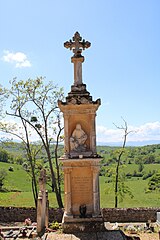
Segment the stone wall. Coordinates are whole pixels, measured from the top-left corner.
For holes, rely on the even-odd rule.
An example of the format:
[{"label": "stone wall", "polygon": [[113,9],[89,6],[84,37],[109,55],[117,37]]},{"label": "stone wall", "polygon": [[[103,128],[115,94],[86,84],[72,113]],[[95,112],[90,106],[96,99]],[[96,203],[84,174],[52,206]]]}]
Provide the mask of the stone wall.
[{"label": "stone wall", "polygon": [[160,212],[160,208],[116,208],[118,209],[112,208],[103,208],[102,210],[102,214],[105,222],[119,222],[123,223],[128,222],[146,222],[149,220],[153,221],[154,223],[157,219],[157,212]]},{"label": "stone wall", "polygon": [[[153,222],[155,222],[157,218],[157,212],[160,212],[160,208],[121,208],[117,209],[113,208],[103,208],[102,210],[102,214],[105,222],[148,222],[146,221],[150,220]],[[31,222],[36,221],[36,209],[34,208],[25,208],[5,207],[0,207],[0,222],[24,222],[25,218],[29,218],[33,221]],[[60,222],[62,221],[63,211],[62,209],[56,209],[50,208],[49,211],[49,221],[51,222],[56,221]]]},{"label": "stone wall", "polygon": [[[27,218],[30,218],[32,222],[35,222],[36,220],[36,209],[34,208],[26,208],[6,207],[0,207],[0,222],[25,222],[23,221]],[[63,210],[61,209],[56,209],[50,208],[49,211],[49,221],[51,222],[56,221],[61,222],[63,214]]]}]

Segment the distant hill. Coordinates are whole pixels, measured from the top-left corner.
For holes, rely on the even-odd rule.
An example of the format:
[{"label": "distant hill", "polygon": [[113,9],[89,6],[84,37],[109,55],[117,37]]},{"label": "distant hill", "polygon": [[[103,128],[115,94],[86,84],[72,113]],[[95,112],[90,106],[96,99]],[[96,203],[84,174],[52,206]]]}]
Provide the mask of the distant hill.
[{"label": "distant hill", "polygon": [[[160,144],[160,140],[150,140],[146,141],[128,141],[126,142],[126,146],[143,146],[156,144]],[[98,142],[97,145],[100,146],[122,146],[123,142]]]}]

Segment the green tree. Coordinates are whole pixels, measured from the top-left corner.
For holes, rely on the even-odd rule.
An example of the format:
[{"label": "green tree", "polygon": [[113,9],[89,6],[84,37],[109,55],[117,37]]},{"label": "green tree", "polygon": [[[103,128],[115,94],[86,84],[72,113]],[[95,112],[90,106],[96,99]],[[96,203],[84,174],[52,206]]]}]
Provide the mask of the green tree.
[{"label": "green tree", "polygon": [[58,206],[63,208],[63,204],[61,196],[61,190],[58,186],[57,180],[59,175],[59,166],[60,165],[56,164],[56,174],[53,165],[53,158],[54,160],[53,154],[51,150],[51,143],[53,142],[55,134],[57,133],[59,139],[62,134],[58,134],[61,129],[57,131],[55,130],[55,126],[57,122],[57,116],[60,116],[60,111],[57,105],[58,99],[63,99],[63,91],[61,87],[60,89],[55,85],[50,82],[46,85],[42,82],[44,82],[44,78],[40,77],[33,80],[29,79],[26,81],[18,81],[15,78],[11,83],[11,88],[8,92],[9,96],[12,97],[12,102],[10,108],[12,110],[7,112],[7,115],[21,119],[23,127],[23,131],[29,124],[32,134],[34,131],[34,136],[37,136],[41,142],[45,150],[47,158],[49,163],[51,173],[52,183],[52,187],[53,185],[55,190]]},{"label": "green tree", "polygon": [[150,179],[148,183],[148,189],[152,191],[160,191],[160,172],[158,172],[154,174]]},{"label": "green tree", "polygon": [[4,182],[6,178],[7,174],[6,170],[2,168],[1,170],[0,168],[0,190],[1,192],[4,184]]},{"label": "green tree", "polygon": [[144,167],[143,163],[141,161],[138,166],[138,171],[141,172],[143,171]]},{"label": "green tree", "polygon": [[7,151],[1,148],[0,151],[0,162],[8,162],[9,158],[9,155]]},{"label": "green tree", "polygon": [[151,164],[155,162],[155,156],[152,154],[150,154],[146,156],[145,159],[145,163],[147,164]]}]

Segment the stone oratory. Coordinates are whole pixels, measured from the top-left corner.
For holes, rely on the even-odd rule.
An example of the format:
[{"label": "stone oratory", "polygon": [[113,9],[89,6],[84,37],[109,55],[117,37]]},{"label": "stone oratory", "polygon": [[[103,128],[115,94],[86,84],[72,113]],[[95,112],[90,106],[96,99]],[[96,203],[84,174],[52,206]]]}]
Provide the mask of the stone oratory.
[{"label": "stone oratory", "polygon": [[91,43],[83,39],[77,31],[73,36],[73,40],[70,40],[64,43],[64,47],[68,48],[74,52],[73,56],[71,57],[71,61],[74,65],[74,82],[69,93],[65,101],[59,101],[58,106],[63,113],[64,121],[64,133],[65,137],[64,144],[65,153],[60,159],[63,165],[64,177],[64,207],[65,209],[63,219],[63,228],[64,232],[85,231],[89,228],[91,230],[95,229],[95,226],[103,226],[100,211],[99,182],[99,163],[101,159],[96,152],[96,126],[95,122],[96,116],[96,112],[101,103],[99,98],[95,101],[93,101],[91,96],[82,80],[82,64],[84,61],[84,56],[82,56],[82,51],[91,46]]}]

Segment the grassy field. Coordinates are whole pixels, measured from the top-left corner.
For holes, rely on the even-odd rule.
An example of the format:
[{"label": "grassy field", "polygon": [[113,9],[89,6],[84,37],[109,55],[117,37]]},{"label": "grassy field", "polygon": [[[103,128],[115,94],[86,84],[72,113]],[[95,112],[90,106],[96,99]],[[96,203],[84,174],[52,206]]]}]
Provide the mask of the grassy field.
[{"label": "grassy field", "polygon": [[[126,208],[133,207],[159,207],[160,205],[160,197],[159,193],[145,193],[145,189],[147,186],[147,181],[142,180],[138,179],[133,179],[135,180],[131,180],[127,181],[127,184],[130,188],[134,196],[132,199],[128,196],[126,194],[126,196],[123,201],[124,202],[119,203],[118,207],[128,207]],[[100,177],[101,204],[101,207],[114,207],[114,194],[113,187],[114,187],[112,183],[105,183],[105,179],[104,177]],[[109,188],[109,192],[107,191]]]},{"label": "grassy field", "polygon": [[[5,188],[11,191],[7,192],[0,192],[0,206],[5,206],[30,207],[34,206],[34,203],[31,191],[31,183],[28,174],[24,171],[20,165],[3,163],[0,162],[0,168],[6,169],[7,173],[7,177],[5,183]],[[143,181],[142,178],[132,178],[127,180],[127,184],[130,188],[134,196],[133,200],[126,196],[123,202],[119,203],[119,207],[159,207],[160,203],[160,197],[159,193],[145,193],[145,189],[147,188],[148,179]],[[101,207],[114,207],[114,198],[113,183],[106,183],[106,177],[102,176],[100,178],[100,189]],[[160,169],[160,164],[145,164],[144,172],[148,172],[154,170]],[[56,198],[54,193],[49,193],[50,207],[57,207]],[[128,172],[132,173],[139,168],[136,166],[138,165],[133,164],[125,166],[125,172],[128,173]],[[15,170],[12,172],[8,171],[10,165]]]},{"label": "grassy field", "polygon": [[[11,191],[22,191],[27,192],[31,191],[31,183],[29,175],[24,170],[21,165],[6,163],[0,162],[0,167],[1,169],[5,169],[7,173],[7,175],[5,183],[5,188],[6,188]],[[10,168],[8,167],[13,167],[14,172],[7,170]]]}]

